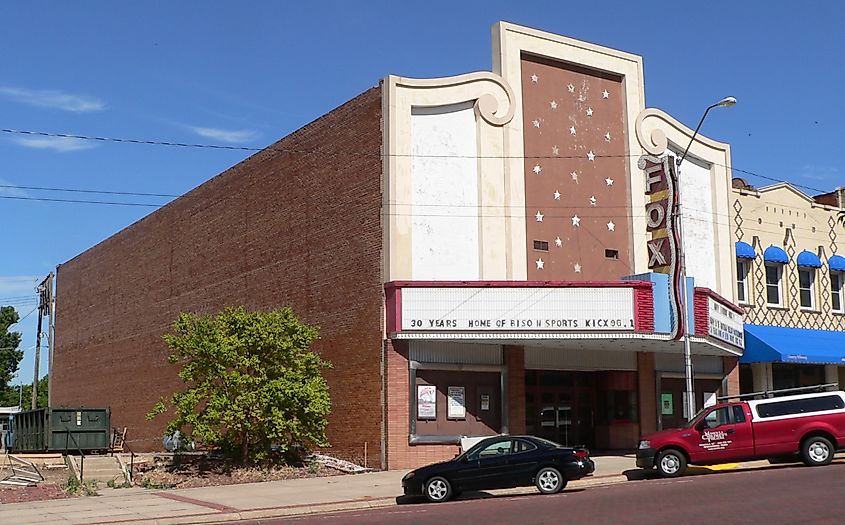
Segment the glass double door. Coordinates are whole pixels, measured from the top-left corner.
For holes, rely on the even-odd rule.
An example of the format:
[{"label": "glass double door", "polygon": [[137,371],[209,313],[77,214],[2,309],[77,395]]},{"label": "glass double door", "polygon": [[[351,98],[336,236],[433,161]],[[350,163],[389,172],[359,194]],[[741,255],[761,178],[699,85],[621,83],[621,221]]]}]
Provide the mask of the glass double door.
[{"label": "glass double door", "polygon": [[526,432],[568,446],[583,445],[589,447],[594,446],[595,388],[589,385],[577,385],[569,380],[573,373],[536,372],[548,377],[540,377],[538,381],[526,384]]}]

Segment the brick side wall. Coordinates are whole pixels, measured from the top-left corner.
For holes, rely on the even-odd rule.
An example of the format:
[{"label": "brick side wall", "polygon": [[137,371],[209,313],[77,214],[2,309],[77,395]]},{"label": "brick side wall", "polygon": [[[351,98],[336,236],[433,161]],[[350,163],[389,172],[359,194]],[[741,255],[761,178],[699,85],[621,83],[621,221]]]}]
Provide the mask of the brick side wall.
[{"label": "brick side wall", "polygon": [[654,310],[654,299],[653,284],[649,283],[651,285],[644,287],[638,287],[634,289],[635,330],[639,332],[654,332],[655,327]]},{"label": "brick side wall", "polygon": [[158,399],[180,387],[176,368],[165,362],[169,351],[161,339],[179,312],[213,313],[230,304],[265,310],[290,305],[304,322],[321,326],[321,338],[313,348],[335,364],[327,373],[334,407],[328,431],[335,455],[362,462],[365,442],[368,449],[367,465],[379,465],[381,413],[380,361],[383,312],[381,194],[381,90],[376,86],[111,237],[61,266],[57,278],[56,346],[51,381],[56,406],[111,406],[113,426],[128,426],[128,443],[135,451],[160,449],[165,418],[149,423],[144,417]]},{"label": "brick side wall", "polygon": [[728,357],[726,356],[722,358],[723,362],[723,371],[726,378],[727,387],[727,391],[720,394],[724,396],[731,395],[740,395],[740,390],[739,359],[735,357]]},{"label": "brick side wall", "polygon": [[410,390],[409,379],[408,347],[404,341],[388,341],[386,351],[386,383],[387,413],[386,420],[387,440],[386,469],[405,469],[418,467],[427,464],[452,459],[461,449],[456,445],[409,445],[409,394]]},{"label": "brick side wall", "polygon": [[708,336],[709,332],[709,305],[708,300],[709,294],[709,290],[696,288],[694,292],[693,299],[694,316],[695,321],[694,328],[694,335],[702,337]]}]

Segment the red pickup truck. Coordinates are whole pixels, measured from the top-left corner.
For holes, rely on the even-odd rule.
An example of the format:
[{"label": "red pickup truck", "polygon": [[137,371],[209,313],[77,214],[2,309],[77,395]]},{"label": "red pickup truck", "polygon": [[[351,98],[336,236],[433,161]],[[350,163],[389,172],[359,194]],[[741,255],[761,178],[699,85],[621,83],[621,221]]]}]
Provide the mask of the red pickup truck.
[{"label": "red pickup truck", "polygon": [[776,460],[798,455],[808,466],[825,465],[831,462],[837,449],[845,448],[845,391],[785,396],[751,401],[726,402],[705,408],[682,428],[664,430],[642,437],[637,450],[637,467],[655,469],[663,477],[682,476],[688,464],[705,465],[760,459]]}]

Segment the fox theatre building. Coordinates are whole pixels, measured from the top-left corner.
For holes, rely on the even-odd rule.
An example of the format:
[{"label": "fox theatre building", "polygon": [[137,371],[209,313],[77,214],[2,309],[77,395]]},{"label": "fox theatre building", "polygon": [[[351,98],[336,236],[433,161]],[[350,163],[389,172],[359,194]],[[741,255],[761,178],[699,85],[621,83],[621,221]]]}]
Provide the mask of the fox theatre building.
[{"label": "fox theatre building", "polygon": [[[684,328],[688,324],[697,409],[715,402],[717,395],[738,394],[737,361],[743,350],[742,310],[734,305],[735,269],[727,217],[730,177],[730,146],[699,136],[693,143],[680,173],[675,170],[674,155],[685,148],[694,132],[661,110],[645,107],[642,57],[511,24],[493,26],[493,70],[431,80],[389,76],[383,81],[385,338],[383,351],[385,463],[391,468],[410,467],[454,456],[462,439],[504,433],[528,433],[566,444],[605,450],[634,449],[641,434],[684,422]],[[681,246],[687,251],[687,286],[682,286],[679,255]],[[684,202],[683,215],[675,214],[677,201]]]}]

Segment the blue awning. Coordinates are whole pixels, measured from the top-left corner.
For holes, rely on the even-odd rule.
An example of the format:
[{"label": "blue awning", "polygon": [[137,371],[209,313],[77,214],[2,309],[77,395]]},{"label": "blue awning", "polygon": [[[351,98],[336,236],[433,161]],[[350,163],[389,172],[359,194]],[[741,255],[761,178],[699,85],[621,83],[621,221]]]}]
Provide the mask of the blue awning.
[{"label": "blue awning", "polygon": [[789,258],[785,251],[779,247],[773,246],[769,246],[764,252],[764,261],[769,262],[784,264],[788,263]]},{"label": "blue awning", "polygon": [[756,254],[752,246],[747,243],[741,241],[735,242],[735,252],[737,258],[752,259],[756,258]]},{"label": "blue awning", "polygon": [[797,266],[802,267],[821,268],[821,262],[818,256],[814,253],[805,250],[800,253],[797,258]]},{"label": "blue awning", "polygon": [[744,364],[781,362],[813,364],[845,364],[845,332],[792,328],[773,326],[751,325],[745,324],[745,351],[739,362]]},{"label": "blue awning", "polygon": [[845,257],[838,255],[834,255],[829,258],[828,262],[829,270],[836,271],[845,271]]}]

